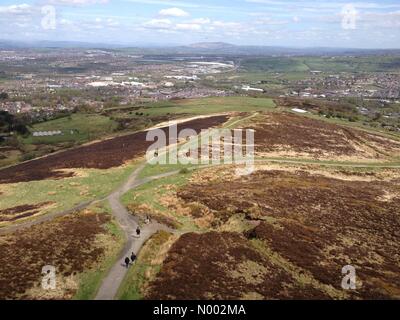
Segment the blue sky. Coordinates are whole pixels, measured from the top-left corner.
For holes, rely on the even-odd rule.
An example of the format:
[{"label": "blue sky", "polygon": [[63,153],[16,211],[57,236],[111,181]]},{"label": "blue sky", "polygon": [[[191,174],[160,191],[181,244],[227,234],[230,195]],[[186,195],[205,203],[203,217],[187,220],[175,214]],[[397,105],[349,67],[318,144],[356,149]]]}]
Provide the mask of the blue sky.
[{"label": "blue sky", "polygon": [[172,45],[220,41],[245,45],[262,45],[296,47],[316,47],[400,48],[400,0],[345,1],[341,0],[321,1],[300,0],[134,0],[0,0],[0,39],[29,40],[55,40],[111,43],[131,45]]}]

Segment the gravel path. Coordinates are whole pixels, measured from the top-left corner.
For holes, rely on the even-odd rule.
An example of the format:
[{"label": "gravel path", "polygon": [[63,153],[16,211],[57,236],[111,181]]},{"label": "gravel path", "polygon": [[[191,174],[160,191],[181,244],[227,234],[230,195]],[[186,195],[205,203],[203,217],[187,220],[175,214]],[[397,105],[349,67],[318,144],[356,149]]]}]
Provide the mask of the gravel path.
[{"label": "gravel path", "polygon": [[145,242],[155,233],[160,230],[171,231],[169,228],[161,224],[154,222],[148,224],[142,225],[140,237],[137,237],[135,232],[138,225],[138,218],[129,213],[120,201],[121,196],[128,191],[150,181],[177,174],[180,171],[174,171],[158,175],[143,179],[138,179],[138,176],[145,165],[141,165],[138,169],[135,170],[124,185],[108,197],[108,200],[111,207],[113,216],[114,216],[125,234],[126,242],[118,257],[117,261],[103,280],[95,299],[98,300],[113,300],[128,270],[125,265],[124,261],[125,257],[130,257],[132,252],[133,252],[137,255]]}]

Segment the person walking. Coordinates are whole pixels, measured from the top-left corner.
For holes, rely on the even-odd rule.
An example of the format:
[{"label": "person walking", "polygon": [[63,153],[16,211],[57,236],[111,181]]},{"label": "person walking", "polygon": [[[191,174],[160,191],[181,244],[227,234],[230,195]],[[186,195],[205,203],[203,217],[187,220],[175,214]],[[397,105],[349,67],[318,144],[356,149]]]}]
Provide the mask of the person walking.
[{"label": "person walking", "polygon": [[130,263],[130,261],[128,257],[126,257],[125,260],[126,268],[128,268]]},{"label": "person walking", "polygon": [[140,237],[141,230],[140,230],[139,226],[137,226],[136,233],[137,237]]},{"label": "person walking", "polygon": [[135,256],[134,252],[132,252],[131,257],[132,265],[136,259],[136,254]]}]

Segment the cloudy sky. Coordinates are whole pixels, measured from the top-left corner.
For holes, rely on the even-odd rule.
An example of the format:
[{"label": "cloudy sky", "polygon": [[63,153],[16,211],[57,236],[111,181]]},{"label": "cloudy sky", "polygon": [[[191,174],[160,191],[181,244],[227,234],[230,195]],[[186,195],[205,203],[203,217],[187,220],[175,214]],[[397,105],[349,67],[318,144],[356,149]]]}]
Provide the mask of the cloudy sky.
[{"label": "cloudy sky", "polygon": [[220,41],[248,45],[264,45],[298,47],[322,46],[327,47],[400,48],[400,0],[345,1],[341,0],[322,0],[318,1],[304,0],[198,0],[0,0],[0,39],[25,40],[54,40],[111,43],[133,45],[170,45]]}]

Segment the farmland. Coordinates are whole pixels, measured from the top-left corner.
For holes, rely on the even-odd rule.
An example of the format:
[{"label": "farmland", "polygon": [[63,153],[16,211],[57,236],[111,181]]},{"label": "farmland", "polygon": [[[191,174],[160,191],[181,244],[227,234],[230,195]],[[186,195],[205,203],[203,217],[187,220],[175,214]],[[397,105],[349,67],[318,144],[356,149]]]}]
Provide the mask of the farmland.
[{"label": "farmland", "polygon": [[318,70],[329,73],[336,72],[381,72],[389,70],[392,71],[399,71],[400,69],[399,58],[395,56],[388,56],[379,58],[375,57],[290,57],[285,58],[279,57],[268,57],[244,59],[241,64],[241,67],[247,71],[276,72],[288,73],[293,72],[301,72],[313,70]]},{"label": "farmland", "polygon": [[29,129],[33,132],[37,132],[59,130],[63,133],[59,136],[43,137],[36,137],[30,136],[22,141],[25,144],[56,144],[66,142],[80,143],[89,141],[111,134],[117,127],[117,123],[109,118],[108,117],[96,114],[83,114],[79,113],[57,119],[35,124]]},{"label": "farmland", "polygon": [[160,103],[151,105],[143,111],[152,114],[178,114],[183,113],[191,115],[198,115],[228,112],[244,112],[267,111],[275,106],[271,98],[260,98],[238,97],[232,96],[234,97],[222,97],[199,99],[186,99]]}]

